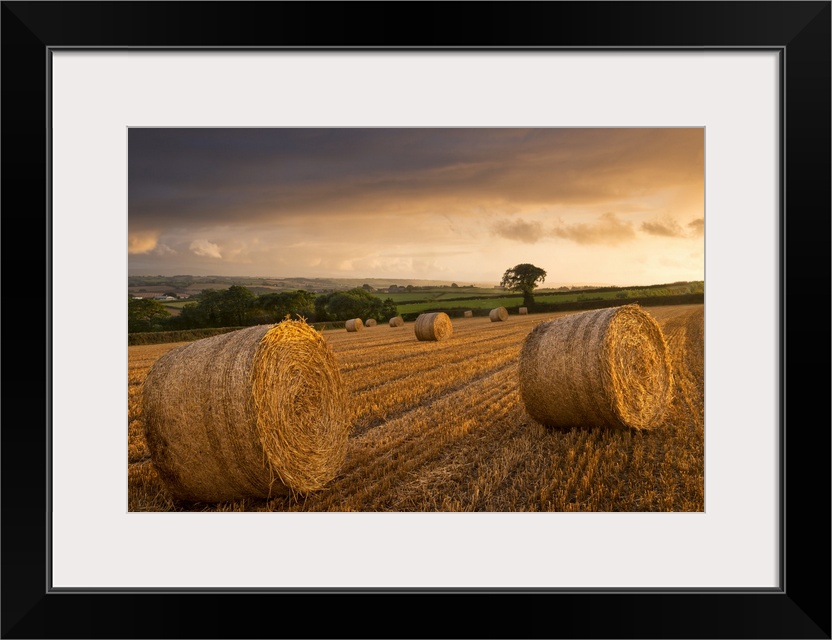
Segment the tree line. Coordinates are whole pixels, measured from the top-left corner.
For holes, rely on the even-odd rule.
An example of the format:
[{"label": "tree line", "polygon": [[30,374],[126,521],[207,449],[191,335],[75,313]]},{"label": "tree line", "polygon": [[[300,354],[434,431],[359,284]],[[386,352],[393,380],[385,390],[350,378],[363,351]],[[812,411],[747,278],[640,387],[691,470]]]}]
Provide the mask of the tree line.
[{"label": "tree line", "polygon": [[[287,317],[302,316],[309,322],[345,321],[353,318],[374,319],[378,322],[385,322],[398,314],[394,301],[389,298],[382,300],[371,293],[372,287],[365,285],[345,291],[319,295],[303,290],[279,292],[256,295],[243,285],[233,285],[226,289],[203,289],[197,302],[185,304],[179,316],[174,316],[156,300],[129,298],[128,333],[245,326],[276,323]],[[532,264],[523,263],[506,270],[500,284],[504,289],[522,293],[524,305],[534,305],[534,290],[547,276],[546,271]],[[451,288],[458,288],[454,282]]]},{"label": "tree line", "polygon": [[362,288],[319,295],[302,290],[278,292],[256,295],[243,285],[233,285],[227,289],[205,289],[200,293],[197,301],[185,304],[178,316],[172,315],[159,301],[145,298],[128,300],[128,332],[166,331],[237,326],[248,326],[277,323],[287,316],[294,318],[300,316],[311,322],[343,321],[354,318],[365,320],[372,318],[379,322],[385,322],[397,315],[396,306],[392,299],[381,299]]}]

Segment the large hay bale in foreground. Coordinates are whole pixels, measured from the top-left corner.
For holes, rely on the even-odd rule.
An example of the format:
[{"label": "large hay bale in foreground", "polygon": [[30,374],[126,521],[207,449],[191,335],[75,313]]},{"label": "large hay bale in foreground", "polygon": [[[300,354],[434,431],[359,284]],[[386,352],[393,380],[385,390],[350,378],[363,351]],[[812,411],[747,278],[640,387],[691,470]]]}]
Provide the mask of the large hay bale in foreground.
[{"label": "large hay bale in foreground", "polygon": [[490,310],[489,315],[491,322],[495,322],[504,321],[508,319],[508,311],[503,306]]},{"label": "large hay bale in foreground", "polygon": [[398,327],[403,326],[404,322],[403,318],[400,316],[395,316],[395,317],[389,319],[389,326],[392,327]]},{"label": "large hay bale in foreground", "polygon": [[356,318],[345,321],[345,327],[347,332],[356,332],[364,328],[363,322],[360,318]]},{"label": "large hay bale in foreground", "polygon": [[346,455],[349,424],[348,398],[334,354],[321,334],[301,320],[287,320],[276,325],[262,325],[204,339],[173,349],[161,357],[151,368],[141,390],[146,439],[154,463],[172,496],[180,500],[212,502],[293,494],[307,494],[322,488],[336,475]]},{"label": "large hay bale in foreground", "polygon": [[465,310],[467,311],[464,311],[464,317],[467,318],[472,318],[473,316],[473,311],[469,310]]},{"label": "large hay bale in foreground", "polygon": [[421,341],[439,341],[450,337],[453,332],[453,326],[449,316],[443,312],[435,312],[433,313],[424,313],[419,315],[415,322],[414,328],[417,339]]},{"label": "large hay bale in foreground", "polygon": [[528,313],[528,308],[526,307],[519,307],[519,309],[518,311],[519,315],[527,315]]},{"label": "large hay bale in foreground", "polygon": [[521,350],[519,366],[520,395],[530,416],[543,425],[562,427],[587,426],[605,426],[638,430],[655,428],[660,424],[670,402],[672,393],[672,371],[668,348],[658,322],[635,304],[574,314],[539,324],[527,335]]},{"label": "large hay bale in foreground", "polygon": [[367,327],[373,327],[377,325],[377,321],[374,319],[370,318],[363,324]]}]

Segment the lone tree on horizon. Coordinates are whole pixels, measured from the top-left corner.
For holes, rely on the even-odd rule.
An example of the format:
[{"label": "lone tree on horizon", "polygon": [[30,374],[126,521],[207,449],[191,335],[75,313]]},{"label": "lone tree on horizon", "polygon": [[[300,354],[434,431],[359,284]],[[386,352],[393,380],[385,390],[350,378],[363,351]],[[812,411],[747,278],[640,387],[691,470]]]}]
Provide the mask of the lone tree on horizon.
[{"label": "lone tree on horizon", "polygon": [[522,292],[524,306],[530,306],[534,304],[533,290],[546,279],[546,271],[532,264],[524,263],[506,270],[502,278],[500,285],[508,290]]}]

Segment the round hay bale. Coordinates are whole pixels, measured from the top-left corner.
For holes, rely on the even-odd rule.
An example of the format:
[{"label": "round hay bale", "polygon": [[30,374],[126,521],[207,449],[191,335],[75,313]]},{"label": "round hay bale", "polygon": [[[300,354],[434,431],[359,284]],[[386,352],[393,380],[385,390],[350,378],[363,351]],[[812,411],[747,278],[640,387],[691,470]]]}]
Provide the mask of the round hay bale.
[{"label": "round hay bale", "polygon": [[467,318],[472,318],[473,316],[473,311],[469,310],[465,310],[467,311],[464,311],[464,317]]},{"label": "round hay bale", "polygon": [[360,318],[356,318],[354,319],[350,319],[345,322],[346,332],[356,332],[364,328],[364,324]]},{"label": "round hay bale", "polygon": [[490,310],[489,315],[491,322],[498,322],[507,320],[509,315],[505,307],[501,307]]},{"label": "round hay bale", "polygon": [[293,494],[302,495],[321,489],[336,475],[346,455],[350,413],[347,395],[336,358],[322,335],[303,321],[286,320],[276,325],[262,325],[203,339],[176,348],[163,355],[151,368],[141,390],[145,433],[152,460],[167,488],[177,500],[212,502]]},{"label": "round hay bale", "polygon": [[403,326],[404,322],[403,318],[400,316],[395,316],[395,317],[389,319],[389,326],[392,327],[399,327]]},{"label": "round hay bale", "polygon": [[421,341],[439,341],[450,337],[453,332],[453,326],[449,316],[443,312],[435,312],[433,313],[424,313],[419,315],[415,322],[414,328],[417,339]]},{"label": "round hay bale", "polygon": [[528,308],[526,307],[519,307],[519,315],[527,315],[528,313]]},{"label": "round hay bale", "polygon": [[655,428],[659,425],[670,403],[672,394],[672,372],[669,351],[660,327],[654,319],[635,304],[574,314],[539,324],[526,336],[520,353],[519,372],[519,393],[531,418],[544,425],[559,427],[591,426],[595,425],[638,430]]},{"label": "round hay bale", "polygon": [[364,324],[364,326],[369,327],[373,327],[377,325],[377,321],[375,319],[369,318]]}]

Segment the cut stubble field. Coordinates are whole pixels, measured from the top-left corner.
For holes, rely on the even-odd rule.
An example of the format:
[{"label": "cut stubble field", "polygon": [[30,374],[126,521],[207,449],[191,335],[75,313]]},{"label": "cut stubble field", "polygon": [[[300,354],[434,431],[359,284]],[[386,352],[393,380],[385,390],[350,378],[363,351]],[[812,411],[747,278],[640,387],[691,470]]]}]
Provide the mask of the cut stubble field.
[{"label": "cut stubble field", "polygon": [[307,496],[213,503],[186,503],[173,500],[158,477],[145,440],[140,388],[155,360],[182,342],[128,347],[128,507],[130,511],[279,511],[528,512],[704,511],[704,305],[652,307],[647,312],[659,322],[668,345],[673,369],[673,396],[662,425],[651,431],[614,430],[602,426],[562,429],[540,426],[527,414],[518,390],[519,355],[525,338],[537,324],[572,312],[511,316],[503,323],[480,317],[453,319],[453,336],[437,342],[416,340],[413,322],[397,328],[382,324],[356,332],[330,331],[323,333],[337,359],[350,399],[352,425],[347,456],[337,476],[322,490]]}]

